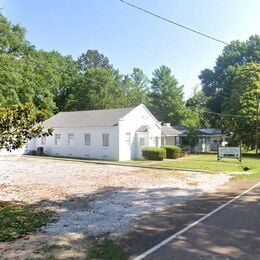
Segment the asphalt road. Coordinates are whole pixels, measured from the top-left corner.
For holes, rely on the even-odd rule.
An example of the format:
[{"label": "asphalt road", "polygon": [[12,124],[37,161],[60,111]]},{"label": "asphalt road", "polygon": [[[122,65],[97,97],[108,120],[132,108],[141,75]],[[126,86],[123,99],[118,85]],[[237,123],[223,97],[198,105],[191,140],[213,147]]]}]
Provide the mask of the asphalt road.
[{"label": "asphalt road", "polygon": [[145,258],[151,260],[160,259],[165,260],[169,259],[173,260],[176,259],[180,260],[193,259],[212,259],[216,260],[223,259],[260,259],[260,186],[258,186],[252,190],[205,220],[162,247]]}]

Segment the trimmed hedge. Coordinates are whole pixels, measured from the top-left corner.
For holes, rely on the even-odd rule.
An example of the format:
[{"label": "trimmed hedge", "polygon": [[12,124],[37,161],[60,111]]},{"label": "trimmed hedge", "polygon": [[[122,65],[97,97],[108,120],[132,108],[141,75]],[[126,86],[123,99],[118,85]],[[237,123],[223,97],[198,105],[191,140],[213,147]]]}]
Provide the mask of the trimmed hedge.
[{"label": "trimmed hedge", "polygon": [[166,158],[171,159],[176,159],[180,157],[181,149],[179,147],[171,145],[164,145],[166,146],[162,146],[160,147],[166,150]]},{"label": "trimmed hedge", "polygon": [[164,160],[162,159],[166,158],[166,150],[164,148],[154,147],[146,147],[142,149],[142,155],[145,159],[150,160]]}]

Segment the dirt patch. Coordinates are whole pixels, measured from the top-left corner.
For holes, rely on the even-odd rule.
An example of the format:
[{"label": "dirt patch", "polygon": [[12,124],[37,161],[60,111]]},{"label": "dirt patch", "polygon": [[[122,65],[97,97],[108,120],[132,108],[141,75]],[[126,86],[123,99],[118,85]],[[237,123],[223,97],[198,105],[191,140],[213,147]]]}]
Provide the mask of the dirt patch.
[{"label": "dirt patch", "polygon": [[0,253],[1,259],[52,259],[85,259],[88,246],[88,240],[84,236],[76,234],[69,234],[61,236],[57,235],[52,235],[44,233],[40,233],[35,235],[29,235],[25,237],[14,242],[8,243],[0,243]]}]

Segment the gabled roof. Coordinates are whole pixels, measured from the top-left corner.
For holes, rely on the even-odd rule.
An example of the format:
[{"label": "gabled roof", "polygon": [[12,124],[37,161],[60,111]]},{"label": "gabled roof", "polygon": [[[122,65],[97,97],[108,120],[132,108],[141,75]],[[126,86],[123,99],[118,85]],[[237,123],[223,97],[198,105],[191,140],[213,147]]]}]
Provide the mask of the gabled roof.
[{"label": "gabled roof", "polygon": [[96,110],[84,111],[62,112],[59,113],[50,118],[43,123],[44,127],[62,127],[60,128],[67,127],[95,127],[110,126],[114,126],[118,123],[119,119],[123,117],[133,110],[133,108],[120,108],[116,109],[112,109]]},{"label": "gabled roof", "polygon": [[162,126],[162,135],[167,136],[174,136],[187,135],[189,131],[189,128],[185,126],[181,125],[177,125],[173,126]]},{"label": "gabled roof", "polygon": [[222,133],[220,129],[212,128],[207,128],[203,129],[197,129],[199,130],[201,134],[210,135],[217,135],[222,134]]},{"label": "gabled roof", "polygon": [[146,132],[148,129],[148,125],[143,125],[139,127],[136,131],[137,132]]},{"label": "gabled roof", "polygon": [[[187,135],[189,132],[189,127],[182,125],[176,125],[174,126],[162,126],[162,135],[165,136],[178,136]],[[220,129],[212,128],[206,128],[202,129],[197,129],[195,132],[197,135],[202,136],[218,135],[222,135],[222,133]]]}]

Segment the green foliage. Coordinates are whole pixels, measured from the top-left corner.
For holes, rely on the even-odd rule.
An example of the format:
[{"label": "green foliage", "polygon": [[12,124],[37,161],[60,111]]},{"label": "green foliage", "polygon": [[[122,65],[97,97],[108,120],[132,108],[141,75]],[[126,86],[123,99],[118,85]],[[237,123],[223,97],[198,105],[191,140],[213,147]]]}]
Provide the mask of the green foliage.
[{"label": "green foliage", "polygon": [[120,88],[121,92],[122,90],[122,95],[123,103],[124,103],[126,107],[132,107],[136,106],[140,104],[148,105],[149,103],[148,91],[149,87],[148,88],[149,81],[147,77],[143,72],[142,70],[138,68],[134,68],[132,73],[130,75],[126,75],[123,79]]},{"label": "green foliage", "polygon": [[0,107],[7,107],[13,105],[20,105],[31,101],[39,110],[44,109],[48,116],[52,115],[57,109],[62,110],[64,108],[74,76],[77,72],[76,64],[70,56],[63,56],[56,51],[46,52],[41,50],[37,51],[25,38],[25,29],[18,25],[12,25],[7,19],[0,15],[0,26],[1,30],[0,47]]},{"label": "green foliage", "polygon": [[122,93],[119,88],[119,72],[113,69],[99,68],[89,68],[84,74],[77,77],[74,87],[71,89],[71,93],[68,100],[67,110],[89,110],[111,108],[122,107]]},{"label": "green foliage", "polygon": [[185,109],[183,98],[183,87],[178,85],[178,83],[174,76],[171,73],[171,69],[164,65],[154,71],[153,76],[151,83],[150,100],[150,104],[149,108],[150,108],[152,112],[159,121],[172,123],[170,124],[174,125],[180,123],[183,118],[183,113]]},{"label": "green foliage", "polygon": [[28,104],[24,106],[13,106],[9,108],[0,108],[0,149],[4,148],[10,151],[18,148],[25,144],[27,140],[32,138],[51,135],[52,129],[45,130],[40,124],[44,119],[44,113],[36,110],[34,108],[31,104]]},{"label": "green foliage", "polygon": [[6,242],[14,240],[24,236],[29,233],[37,231],[41,227],[47,224],[52,221],[53,212],[48,211],[34,208],[23,205],[18,205],[2,202],[0,202],[0,242]]},{"label": "green foliage", "polygon": [[29,42],[25,40],[25,29],[23,28],[19,25],[15,25],[11,24],[0,12],[0,28],[1,32],[0,43],[0,54],[11,54],[16,57],[20,58],[29,53],[33,47],[34,46],[31,46]]},{"label": "green foliage", "polygon": [[256,139],[256,127],[257,113],[260,113],[259,109],[260,89],[260,64],[254,63],[248,63],[241,66],[237,66],[233,74],[233,79],[231,85],[231,90],[230,97],[225,99],[222,106],[223,113],[229,113],[238,115],[238,117],[230,118],[222,118],[221,123],[226,126],[226,129],[234,133],[234,141],[241,141],[248,147],[254,147]]},{"label": "green foliage", "polygon": [[188,133],[187,136],[183,138],[183,144],[186,145],[190,146],[192,150],[198,143],[199,139],[199,137],[197,131],[195,128],[190,128]]},{"label": "green foliage", "polygon": [[187,108],[183,110],[183,119],[181,120],[181,124],[191,128],[200,128],[201,124],[201,115],[199,110],[197,109],[194,110],[194,111],[188,108]]},{"label": "green foliage", "polygon": [[186,110],[184,106],[182,88],[178,86],[177,81],[171,74],[170,69],[164,66],[155,71],[152,81],[152,88],[150,88],[150,82],[141,69],[134,68],[132,73],[128,75],[123,75],[117,70],[115,70],[107,57],[96,50],[88,50],[84,53],[80,55],[76,61],[70,56],[64,56],[56,51],[47,52],[42,50],[38,50],[25,39],[25,29],[19,25],[14,25],[7,20],[3,15],[0,15],[0,26],[1,30],[0,47],[0,107],[5,108],[14,105],[22,105],[26,103],[33,103],[40,110],[45,110],[46,117],[48,117],[59,111],[74,110],[87,110],[122,107],[134,107],[141,103],[147,105],[152,111],[158,119],[165,122],[178,123],[182,120],[186,120],[190,124],[194,125],[194,114]]},{"label": "green foliage", "polygon": [[95,259],[114,260],[125,260],[128,258],[121,246],[109,240],[105,240],[102,244],[98,245],[94,245],[88,250],[87,259]]},{"label": "green foliage", "polygon": [[171,159],[176,159],[180,157],[180,155],[181,149],[179,147],[171,145],[165,145],[160,147],[166,150],[166,158]]},{"label": "green foliage", "polygon": [[71,89],[75,81],[78,70],[77,70],[75,61],[73,60],[71,56],[63,56],[59,53],[55,51],[47,52],[42,51],[38,51],[34,53],[32,62],[34,70],[34,75],[33,82],[36,83],[34,87],[34,96],[33,101],[38,109],[45,109],[50,117],[54,112],[64,110],[66,106],[68,97],[71,92]]},{"label": "green foliage", "polygon": [[142,155],[145,159],[152,160],[164,160],[162,159],[166,158],[166,150],[164,148],[152,147],[146,147],[142,149]]},{"label": "green foliage", "polygon": [[83,72],[91,68],[106,68],[111,69],[113,65],[109,64],[109,60],[107,57],[100,53],[96,50],[87,50],[87,52],[82,54],[81,54],[77,60],[77,65],[80,70],[81,71]]},{"label": "green foliage", "polygon": [[[201,79],[202,89],[204,93],[208,98],[207,103],[207,108],[211,111],[219,113],[223,112],[223,103],[230,99],[232,91],[232,82],[238,66],[241,66],[251,62],[256,63],[260,63],[260,38],[257,34],[249,38],[246,42],[234,41],[232,42],[224,48],[222,53],[217,59],[216,64],[212,70],[206,69],[202,71],[199,77]],[[220,121],[218,116],[213,116],[212,113],[209,117],[210,123],[212,127],[217,127],[221,126]]]},{"label": "green foliage", "polygon": [[188,116],[183,120],[182,124],[192,128],[206,128],[210,127],[209,121],[207,117],[207,109],[206,107],[208,98],[204,93],[204,92],[195,88],[194,92],[192,97],[187,100],[185,106],[186,104]]}]

